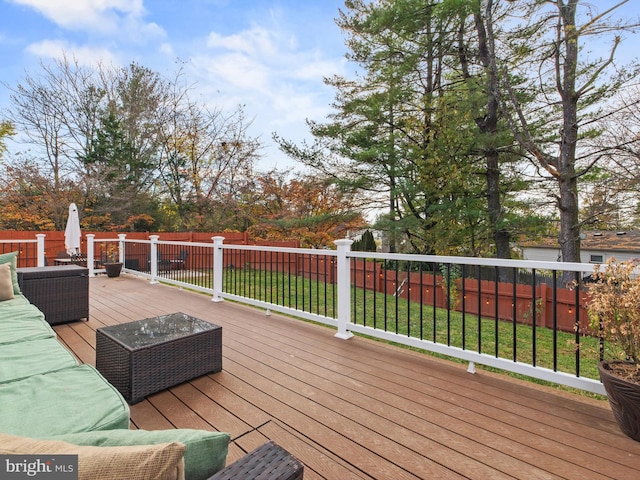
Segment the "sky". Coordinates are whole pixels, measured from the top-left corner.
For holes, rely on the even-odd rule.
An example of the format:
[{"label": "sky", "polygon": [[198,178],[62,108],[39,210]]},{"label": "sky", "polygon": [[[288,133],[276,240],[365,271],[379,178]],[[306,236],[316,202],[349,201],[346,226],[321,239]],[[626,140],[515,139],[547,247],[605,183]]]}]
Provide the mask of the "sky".
[{"label": "sky", "polygon": [[[244,105],[246,117],[254,121],[248,134],[260,139],[265,146],[258,166],[261,170],[290,167],[293,163],[271,142],[272,132],[298,143],[310,137],[305,119],[323,121],[330,112],[335,90],[323,84],[323,77],[337,75],[352,76],[355,68],[345,60],[344,33],[334,24],[340,8],[344,9],[344,0],[0,0],[0,110],[9,106],[9,91],[4,85],[16,86],[28,74],[38,73],[40,62],[47,63],[64,55],[86,65],[104,64],[124,67],[134,61],[171,79],[182,66],[187,81],[206,104],[231,112],[239,105]],[[629,0],[619,12],[622,17],[638,19],[640,0]],[[626,43],[620,54],[637,58],[637,36]],[[618,0],[590,0],[590,4],[602,12]]]},{"label": "sky", "polygon": [[[323,120],[330,111],[335,92],[323,83],[323,77],[346,73],[344,37],[334,21],[344,4],[344,0],[0,0],[0,82],[15,87],[27,73],[38,73],[40,62],[47,63],[64,55],[86,65],[104,64],[124,67],[134,61],[171,79],[183,68],[185,81],[194,86],[195,99],[201,98],[203,103],[231,112],[239,105],[244,105],[246,118],[253,121],[248,135],[259,138],[265,146],[258,166],[261,170],[290,167],[292,163],[271,141],[272,133],[297,142],[309,137],[305,119]],[[0,83],[0,110],[9,106],[9,90]]]}]

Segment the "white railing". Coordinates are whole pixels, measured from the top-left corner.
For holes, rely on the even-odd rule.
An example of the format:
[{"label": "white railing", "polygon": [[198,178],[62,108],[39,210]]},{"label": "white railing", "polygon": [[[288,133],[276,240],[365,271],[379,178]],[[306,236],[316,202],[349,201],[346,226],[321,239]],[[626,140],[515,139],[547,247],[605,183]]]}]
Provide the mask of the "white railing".
[{"label": "white railing", "polygon": [[22,253],[23,250],[27,249],[35,244],[36,267],[42,267],[46,265],[45,252],[45,240],[46,234],[36,234],[36,239],[32,240],[24,239],[0,240],[0,252],[18,251]]},{"label": "white railing", "polygon": [[[224,237],[213,237],[211,243],[161,241],[157,235],[147,240],[128,240],[124,233],[115,238],[95,239],[93,235],[87,235],[87,264],[91,276],[101,272],[101,257],[110,243],[117,246],[119,260],[124,263],[124,273],[147,277],[152,284],[163,282],[211,294],[214,303],[230,299],[263,308],[269,313],[275,311],[323,323],[336,329],[335,336],[347,340],[356,333],[468,361],[468,372],[475,372],[475,363],[600,394],[606,394],[597,376],[585,377],[580,370],[580,363],[596,362],[598,353],[577,351],[575,371],[564,371],[556,365],[556,349],[560,344],[559,335],[565,335],[555,323],[562,312],[555,285],[549,288],[553,312],[544,312],[553,319],[552,326],[537,324],[544,308],[534,286],[527,304],[532,342],[532,353],[517,345],[516,330],[522,329],[522,319],[516,319],[516,311],[524,301],[515,293],[522,285],[513,280],[513,319],[505,320],[498,304],[498,290],[505,286],[498,281],[498,273],[527,271],[533,274],[534,283],[538,272],[551,272],[555,282],[557,272],[575,272],[578,278],[593,271],[592,264],[529,261],[477,258],[356,252],[350,250],[351,240],[336,240],[336,250],[324,250],[224,244]],[[483,331],[487,308],[495,299],[495,352],[488,352],[477,333],[477,346],[438,337],[436,323],[444,321],[447,329],[456,321],[455,314],[462,318],[462,336],[467,338],[470,324],[478,323],[478,332]],[[553,332],[553,362],[540,361],[535,339],[544,330]],[[506,354],[498,349],[498,329],[505,325],[514,330],[513,351]],[[430,320],[423,319],[423,295],[432,295],[432,306],[425,307],[433,316],[433,339],[422,333],[422,326],[429,326]],[[365,283],[364,270],[369,269],[386,278],[375,279],[382,288],[356,285],[358,274]],[[576,293],[575,312],[576,326],[584,320],[579,292]],[[376,322],[376,302],[384,304],[384,327]],[[481,268],[495,269],[496,280],[482,281]],[[38,237],[38,264],[44,264],[44,237]],[[447,278],[455,269],[462,269],[462,280],[456,276],[457,292],[447,291],[454,283],[454,277]],[[463,311],[455,312],[450,300],[457,295]],[[446,303],[437,307],[436,289],[446,296]],[[420,308],[419,328],[414,326],[414,313],[409,310]],[[406,326],[397,327],[402,310],[406,310]],[[477,306],[474,314],[468,303],[475,294]],[[476,268],[478,272],[476,285],[468,274]],[[394,302],[395,311],[386,307],[386,302]],[[422,283],[425,276],[433,280],[433,284]],[[436,264],[447,272],[440,274],[435,268]],[[363,272],[356,272],[357,266],[364,267]],[[421,299],[413,298],[417,289]],[[579,343],[581,336],[576,332],[575,339]],[[436,319],[438,315],[446,316],[446,320]],[[387,319],[396,326],[387,326]]]}]

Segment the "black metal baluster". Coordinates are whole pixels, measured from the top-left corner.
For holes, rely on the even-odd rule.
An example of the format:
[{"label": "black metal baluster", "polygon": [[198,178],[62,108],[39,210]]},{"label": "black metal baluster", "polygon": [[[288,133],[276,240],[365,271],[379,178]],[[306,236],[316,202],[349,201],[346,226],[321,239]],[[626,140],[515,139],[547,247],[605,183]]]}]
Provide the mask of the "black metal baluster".
[{"label": "black metal baluster", "polygon": [[477,346],[478,352],[481,352],[482,342],[482,270],[480,265],[478,265],[477,268],[478,285],[477,296],[477,311],[478,309],[477,318],[477,332],[478,330]]},{"label": "black metal baluster", "polygon": [[384,259],[384,279],[383,277],[384,285],[383,283],[384,289],[384,331],[386,332],[388,328],[388,292],[387,283],[388,285],[387,278],[387,261],[388,260]]},{"label": "black metal baluster", "polygon": [[558,335],[557,296],[557,271],[552,269],[552,279],[553,283],[552,292],[552,321],[553,325],[552,338],[553,371],[557,371],[558,361],[558,350],[557,345]]},{"label": "black metal baluster", "polygon": [[395,333],[398,334],[398,328],[399,306],[399,298],[398,300],[400,288],[399,281],[399,263],[397,260],[395,263],[395,296],[394,294],[395,300],[395,306],[394,310],[395,316]]},{"label": "black metal baluster", "polygon": [[412,265],[409,260],[407,263],[407,279],[406,288],[407,294],[406,298],[407,312],[407,336],[410,337],[411,335],[411,275]]},{"label": "black metal baluster", "polygon": [[462,267],[462,301],[462,332],[461,347],[464,351],[466,348],[466,265],[463,264]]},{"label": "black metal baluster", "polygon": [[419,266],[419,327],[419,338],[423,341],[424,327],[423,323],[424,321],[424,280],[423,276],[424,270],[424,263],[420,261]]},{"label": "black metal baluster", "polygon": [[494,337],[495,345],[494,350],[496,358],[499,356],[499,275],[500,269],[495,265],[494,276],[495,274],[494,281],[495,307],[494,312],[495,316],[494,325]]},{"label": "black metal baluster", "polygon": [[446,273],[447,283],[447,302],[446,300],[447,308],[447,345],[450,346],[451,344],[451,264],[447,263]]},{"label": "black metal baluster", "polygon": [[513,339],[512,337],[513,347],[513,361],[516,362],[517,360],[517,291],[518,269],[514,267],[513,269],[512,290],[512,331]]},{"label": "black metal baluster", "polygon": [[362,265],[363,269],[362,278],[363,279],[362,296],[363,300],[362,301],[363,313],[362,317],[363,321],[363,326],[367,326],[367,277],[367,273],[368,259],[362,259]]},{"label": "black metal baluster", "polygon": [[432,334],[434,344],[437,340],[437,307],[436,309],[437,303],[437,265],[435,262],[432,264],[433,282],[433,309],[432,313],[433,319],[433,330]]},{"label": "black metal baluster", "polygon": [[537,320],[536,283],[536,271],[535,267],[532,271],[532,365],[536,367],[537,361]]}]

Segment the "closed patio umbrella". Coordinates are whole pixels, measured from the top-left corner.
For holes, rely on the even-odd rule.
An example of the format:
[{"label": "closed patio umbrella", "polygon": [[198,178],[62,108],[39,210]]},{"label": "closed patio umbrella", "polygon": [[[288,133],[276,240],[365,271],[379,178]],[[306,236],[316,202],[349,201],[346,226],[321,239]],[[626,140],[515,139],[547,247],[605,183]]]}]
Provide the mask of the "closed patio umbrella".
[{"label": "closed patio umbrella", "polygon": [[69,255],[76,255],[80,253],[81,231],[79,221],[78,211],[75,203],[71,203],[69,207],[69,214],[65,231],[65,249]]}]

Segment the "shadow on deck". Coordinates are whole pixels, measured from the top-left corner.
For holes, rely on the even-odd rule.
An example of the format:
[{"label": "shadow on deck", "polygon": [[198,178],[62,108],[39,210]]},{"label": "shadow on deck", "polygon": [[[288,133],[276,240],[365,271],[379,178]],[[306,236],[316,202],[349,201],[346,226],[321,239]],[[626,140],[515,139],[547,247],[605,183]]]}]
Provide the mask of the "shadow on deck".
[{"label": "shadow on deck", "polygon": [[180,311],[223,326],[223,372],[199,378],[154,395],[131,407],[132,428],[199,428],[231,432],[232,440],[228,464],[271,438],[305,463],[305,479],[366,479],[465,478],[482,479],[521,478],[558,479],[640,478],[640,443],[630,440],[618,430],[607,402],[590,399],[480,370],[475,375],[467,374],[465,365],[449,362],[363,338],[337,339],[331,329],[229,302],[215,303],[207,296],[125,275],[118,278],[95,277],[90,280],[90,320],[55,326],[60,338],[83,362],[95,364],[95,328]]}]

